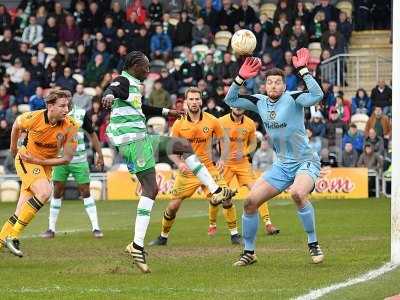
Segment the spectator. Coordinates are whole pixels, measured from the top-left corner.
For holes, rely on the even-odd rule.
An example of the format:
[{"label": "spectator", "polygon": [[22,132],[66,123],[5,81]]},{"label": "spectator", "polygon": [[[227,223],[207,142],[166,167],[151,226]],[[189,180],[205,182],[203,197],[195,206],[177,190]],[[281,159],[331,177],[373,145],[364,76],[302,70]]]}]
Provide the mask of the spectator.
[{"label": "spectator", "polygon": [[352,148],[358,152],[360,154],[362,153],[364,144],[364,138],[362,134],[358,131],[356,124],[352,123],[349,128],[348,133],[344,134],[342,144],[343,146],[348,143],[352,143]]},{"label": "spectator", "polygon": [[317,11],[311,23],[310,24],[309,35],[310,33],[310,42],[320,42],[321,40],[322,35],[328,28],[328,27],[325,15],[323,11]]},{"label": "spectator", "polygon": [[14,103],[12,103],[11,106],[7,109],[6,114],[6,120],[8,124],[12,124],[14,123],[16,119],[20,114],[18,111],[18,106],[16,102]]},{"label": "spectator", "polygon": [[384,150],[385,152],[384,145],[384,141],[382,137],[381,136],[377,136],[377,133],[374,128],[370,128],[368,132],[368,135],[365,140],[365,143],[369,143],[371,146],[374,152],[382,156],[384,155]]},{"label": "spectator", "polygon": [[325,49],[329,51],[331,57],[344,53],[344,49],[339,46],[335,35],[330,35],[328,38],[327,47],[322,49]]},{"label": "spectator", "polygon": [[188,19],[188,17],[187,12],[183,11],[180,15],[180,20],[177,25],[175,33],[174,44],[174,46],[185,46],[190,47],[192,43],[192,30],[193,26],[191,22]]},{"label": "spectator", "polygon": [[110,64],[112,68],[117,70],[120,74],[121,73],[125,62],[125,58],[128,53],[127,46],[123,44],[119,45],[117,52],[115,56],[113,56],[112,61]]},{"label": "spectator", "polygon": [[0,100],[2,104],[2,110],[6,111],[5,110],[10,106],[10,104],[14,102],[15,100],[14,96],[7,92],[7,90],[5,86],[4,85],[0,85]]},{"label": "spectator", "polygon": [[266,32],[262,29],[262,25],[258,22],[254,24],[253,32],[256,37],[257,43],[254,52],[256,56],[262,56],[266,50],[268,40],[268,36]]},{"label": "spectator", "polygon": [[58,37],[59,37],[59,41],[63,43],[69,48],[74,48],[74,47],[79,41],[81,37],[81,33],[79,28],[78,27],[75,23],[74,17],[68,14],[65,18],[65,25],[62,25],[59,30]]},{"label": "spectator", "polygon": [[77,84],[76,87],[76,92],[73,94],[72,101],[77,107],[87,110],[89,110],[91,106],[92,96],[88,95],[84,93],[84,88],[83,84]]},{"label": "spectator", "polygon": [[113,19],[113,21],[114,25],[118,28],[121,28],[124,22],[125,18],[125,12],[122,10],[121,5],[119,2],[120,1],[115,1],[112,3],[110,15]]},{"label": "spectator", "polygon": [[11,64],[12,62],[13,55],[14,51],[18,48],[18,43],[14,40],[13,35],[11,29],[6,27],[4,30],[3,35],[3,39],[0,43],[0,60],[1,60],[3,64]]},{"label": "spectator", "polygon": [[339,15],[339,23],[337,24],[337,28],[338,30],[342,35],[344,39],[346,45],[349,43],[353,27],[352,23],[350,22],[346,12],[342,11]]},{"label": "spectator", "polygon": [[43,85],[44,83],[44,76],[45,70],[42,64],[38,62],[38,57],[36,56],[32,56],[31,59],[30,64],[27,68],[28,71],[30,72],[32,80],[36,81],[39,85]]},{"label": "spectator", "polygon": [[88,62],[88,58],[86,52],[85,53],[85,48],[83,44],[79,44],[76,49],[76,53],[73,56],[71,66],[72,64],[72,68],[74,71],[74,73],[83,74],[83,73],[86,68]]},{"label": "spectator", "polygon": [[29,26],[26,27],[23,32],[22,37],[22,42],[29,44],[32,48],[32,46],[36,46],[38,43],[42,41],[43,37],[43,27],[36,22],[36,17],[34,16],[30,16],[29,19]]},{"label": "spectator", "polygon": [[129,17],[127,21],[124,22],[123,27],[127,35],[132,36],[139,33],[139,31],[142,25],[137,21],[138,19],[137,13],[136,12],[132,12]]},{"label": "spectator", "polygon": [[170,16],[168,13],[164,13],[162,17],[162,23],[161,23],[163,30],[164,33],[168,35],[172,40],[175,34],[175,26],[170,23]]},{"label": "spectator", "polygon": [[311,15],[304,3],[305,2],[299,1],[298,1],[295,9],[294,16],[295,20],[298,19],[300,19],[306,30],[308,31],[310,27]]},{"label": "spectator", "polygon": [[355,6],[355,10],[356,8],[355,15],[355,29],[359,31],[370,29],[371,20],[370,9],[370,0],[358,0],[359,5]]},{"label": "spectator", "polygon": [[83,23],[83,27],[88,29],[91,33],[94,33],[99,31],[103,23],[103,18],[101,10],[99,10],[98,4],[95,2],[91,2],[89,6],[89,10]]},{"label": "spectator", "polygon": [[387,114],[391,111],[392,93],[392,89],[387,85],[386,84],[384,80],[379,80],[377,86],[376,86],[372,89],[371,94],[372,106],[377,106],[382,107],[384,113]]},{"label": "spectator", "polygon": [[274,32],[272,36],[270,38],[268,44],[268,52],[271,56],[272,60],[278,68],[279,67],[283,67],[283,49],[287,49],[287,40],[282,34],[281,28],[279,26],[275,26],[277,27],[274,27]]},{"label": "spectator", "polygon": [[37,24],[43,27],[46,23],[46,21],[48,14],[45,6],[43,5],[41,5],[36,11],[36,20]]},{"label": "spectator", "polygon": [[367,168],[370,170],[374,170],[379,173],[381,172],[382,168],[382,160],[381,156],[373,151],[373,147],[370,143],[366,143],[364,147],[364,151],[360,156],[357,165],[357,167],[362,167]]},{"label": "spectator", "polygon": [[314,7],[313,14],[315,15],[317,12],[322,11],[325,15],[326,19],[328,22],[332,20],[336,21],[338,20],[339,12],[339,11],[334,5],[330,4],[330,0],[321,0],[319,5],[317,5]]},{"label": "spectator", "polygon": [[107,114],[106,111],[101,109],[100,99],[93,99],[91,108],[87,113],[92,123],[93,128],[96,133],[99,134],[99,131],[102,126],[106,121]]},{"label": "spectator", "polygon": [[218,31],[219,21],[218,17],[218,13],[219,12],[214,9],[212,4],[212,0],[205,0],[205,4],[204,8],[202,8],[200,12],[200,16],[204,19],[204,23],[209,26],[212,32],[214,33]]},{"label": "spectator", "polygon": [[287,65],[284,67],[285,79],[286,89],[289,91],[296,91],[298,82],[297,80],[297,76],[294,74],[293,73],[293,68],[291,65]]},{"label": "spectator", "polygon": [[377,106],[378,107],[375,107],[374,111],[368,121],[365,128],[365,135],[368,135],[369,131],[371,128],[375,129],[377,135],[388,140],[389,138],[390,140],[391,132],[391,124],[389,119],[383,112],[381,107]]},{"label": "spectator", "polygon": [[64,24],[65,20],[66,12],[63,6],[60,2],[55,2],[54,6],[54,10],[53,14],[56,20],[56,23],[58,27],[59,27]]},{"label": "spectator", "polygon": [[316,137],[324,138],[326,134],[326,125],[323,121],[324,118],[323,117],[322,113],[319,111],[318,111],[313,114],[312,115],[311,121],[308,127],[312,132],[313,136]]},{"label": "spectator", "polygon": [[43,88],[39,86],[36,89],[35,95],[31,96],[29,100],[30,111],[34,111],[47,108],[44,100],[44,93]]},{"label": "spectator", "polygon": [[240,2],[241,4],[238,10],[238,16],[239,24],[241,28],[246,28],[251,29],[256,22],[257,22],[257,18],[254,9],[249,5],[248,0],[241,0]]},{"label": "spectator", "polygon": [[56,81],[59,76],[60,72],[61,72],[61,68],[58,63],[57,60],[53,59],[52,59],[49,64],[45,72],[45,77],[46,87],[51,87],[51,88],[55,87]]},{"label": "spectator", "polygon": [[142,51],[146,56],[150,56],[150,37],[146,28],[145,27],[141,27],[139,31],[139,35],[136,35],[133,40],[131,44],[130,51],[136,50],[138,51]]},{"label": "spectator", "polygon": [[105,21],[104,19],[104,24],[100,30],[108,45],[111,45],[112,42],[116,40],[116,32],[117,30],[113,23],[113,18],[110,16],[106,16]]},{"label": "spectator", "polygon": [[307,135],[309,142],[310,148],[311,146],[312,151],[318,154],[320,153],[322,147],[322,143],[321,138],[317,136],[313,136],[313,132],[309,129],[306,129]]},{"label": "spectator", "polygon": [[223,115],[224,111],[221,106],[216,105],[216,102],[214,98],[212,97],[206,100],[206,107],[202,110],[212,115],[217,118],[221,117]]},{"label": "spectator", "polygon": [[330,146],[335,145],[339,145],[340,141],[342,140],[342,136],[346,133],[347,128],[345,123],[340,119],[337,110],[332,110],[331,112],[331,116],[327,124],[326,136],[328,140]]},{"label": "spectator", "polygon": [[258,170],[264,172],[270,169],[271,169],[272,165],[275,160],[275,155],[272,149],[268,143],[267,141],[263,140],[260,147],[255,153],[252,159],[252,167],[254,170]]},{"label": "spectator", "polygon": [[219,30],[227,30],[233,32],[234,26],[234,25],[239,23],[239,19],[238,10],[232,5],[231,0],[222,0],[222,4],[223,6],[221,10],[219,12],[218,19],[217,17],[218,22]]},{"label": "spectator", "polygon": [[205,24],[204,25],[204,20],[201,16],[196,20],[196,24],[192,29],[192,35],[193,39],[192,41],[192,45],[200,44],[204,44],[206,45],[210,44],[211,40],[211,31],[209,26]]},{"label": "spectator", "polygon": [[345,104],[342,96],[337,96],[335,105],[330,107],[329,110],[329,118],[332,119],[332,114],[333,114],[337,113],[339,118],[345,123],[348,124],[350,120],[351,115],[349,106],[348,106],[346,102]]},{"label": "spectator", "polygon": [[59,30],[56,21],[55,17],[51,16],[47,19],[47,20],[43,30],[43,41],[47,47],[51,47],[55,48],[59,39]]},{"label": "spectator", "polygon": [[216,65],[216,72],[215,74],[217,78],[228,78],[232,79],[233,75],[238,73],[239,66],[237,62],[232,61],[232,57],[231,53],[227,52],[224,53],[223,61],[219,64]]},{"label": "spectator", "polygon": [[344,145],[344,151],[342,154],[342,161],[340,165],[342,167],[356,167],[358,160],[358,155],[357,151],[353,149],[353,147],[352,143],[349,142]]},{"label": "spectator", "polygon": [[336,21],[330,21],[328,24],[328,30],[324,32],[321,38],[321,48],[324,49],[329,49],[330,47],[329,39],[332,35],[335,36],[337,46],[340,50],[343,53],[346,46],[346,41],[344,37],[340,31],[338,31],[338,25]]},{"label": "spectator", "polygon": [[197,3],[199,1],[187,0],[183,0],[183,4],[182,11],[186,11],[188,14],[188,18],[191,23],[194,23],[197,19],[199,16],[200,7],[199,6]]},{"label": "spectator", "polygon": [[377,30],[388,29],[390,26],[390,21],[391,9],[390,7],[391,1],[387,0],[381,0],[377,1],[372,1],[373,4],[371,8],[371,13],[372,19],[374,23],[374,29]]},{"label": "spectator", "polygon": [[200,66],[194,59],[194,56],[190,51],[187,56],[187,61],[181,65],[179,72],[179,79],[183,87],[184,86],[191,86],[196,85],[198,80],[202,78],[202,70]]},{"label": "spectator", "polygon": [[96,43],[96,48],[93,50],[91,59],[92,63],[94,61],[96,56],[99,55],[101,55],[106,66],[107,68],[108,66],[108,64],[111,58],[111,55],[107,49],[107,46],[104,40],[101,40]]},{"label": "spectator", "polygon": [[170,37],[166,34],[164,33],[161,25],[157,25],[156,28],[156,33],[152,36],[150,41],[151,57],[154,59],[160,59],[168,60],[172,50],[172,45]]},{"label": "spectator", "polygon": [[159,79],[164,89],[170,94],[177,94],[178,89],[177,87],[177,83],[176,81],[171,74],[170,75],[168,71],[166,68],[162,68],[160,74],[160,79]]},{"label": "spectator", "polygon": [[30,61],[32,55],[29,53],[29,49],[28,44],[24,43],[20,43],[19,45],[19,49],[17,49],[13,51],[14,55],[14,59],[19,58],[22,63],[22,66],[25,68],[29,65]]},{"label": "spectator", "polygon": [[[280,0],[277,5],[277,8],[274,13],[274,17],[273,18],[275,23],[278,23],[279,21],[279,20],[283,14],[286,16],[287,21],[291,23],[293,20],[293,7],[289,7],[288,2],[287,0]],[[283,32],[283,27],[282,30]]]},{"label": "spectator", "polygon": [[138,22],[139,25],[144,25],[144,24],[147,19],[148,15],[145,7],[143,6],[142,1],[143,0],[134,0],[132,4],[127,7],[126,12],[127,18],[134,12],[137,14],[138,18],[137,22]]},{"label": "spectator", "polygon": [[29,99],[35,92],[36,88],[39,84],[35,81],[31,80],[31,74],[27,71],[26,70],[23,76],[23,80],[17,85],[17,97],[16,99],[18,104],[28,104],[29,100]]},{"label": "spectator", "polygon": [[149,97],[149,104],[152,106],[163,108],[170,108],[172,105],[170,97],[170,94],[164,89],[160,80],[156,80],[158,81],[155,81],[153,89]]},{"label": "spectator", "polygon": [[371,115],[372,111],[372,104],[371,100],[364,89],[361,88],[357,90],[356,94],[352,99],[352,114],[359,113],[364,114]]},{"label": "spectator", "polygon": [[84,28],[84,25],[83,27],[86,17],[86,3],[83,1],[77,1],[74,7],[74,9],[72,9],[74,1],[71,3],[72,16],[73,16],[75,20],[75,24],[77,25],[81,32]]},{"label": "spectator", "polygon": [[56,85],[61,87],[63,89],[69,90],[72,94],[75,90],[76,86],[78,83],[72,76],[72,72],[71,68],[67,67],[65,68],[64,69],[63,74],[59,77],[58,77],[56,81]]},{"label": "spectator", "polygon": [[6,150],[10,149],[11,130],[11,126],[9,125],[5,119],[1,119],[0,122],[0,151],[2,150]]},{"label": "spectator", "polygon": [[5,29],[10,26],[12,22],[11,17],[7,10],[6,6],[2,4],[0,4],[0,34],[3,34]]},{"label": "spectator", "polygon": [[163,13],[163,9],[162,4],[158,1],[160,0],[151,0],[151,2],[148,8],[149,17],[153,23],[156,22],[161,22]]},{"label": "spectator", "polygon": [[297,41],[297,47],[300,48],[307,48],[308,46],[308,36],[302,23],[301,19],[296,19],[295,21],[295,25],[293,26],[293,30],[292,37],[294,37]]},{"label": "spectator", "polygon": [[85,85],[93,87],[97,84],[105,73],[107,68],[102,55],[98,53],[95,57],[95,60],[88,63],[85,74]]},{"label": "spectator", "polygon": [[16,88],[17,90],[16,83],[12,82],[10,74],[7,73],[3,75],[2,81],[2,85],[6,88],[7,94],[10,94],[11,96],[16,94]]}]

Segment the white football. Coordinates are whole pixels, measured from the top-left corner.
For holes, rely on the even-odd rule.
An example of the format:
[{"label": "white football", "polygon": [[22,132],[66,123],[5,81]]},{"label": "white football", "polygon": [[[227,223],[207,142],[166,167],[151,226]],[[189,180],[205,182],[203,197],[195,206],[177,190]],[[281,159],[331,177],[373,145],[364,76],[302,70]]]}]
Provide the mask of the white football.
[{"label": "white football", "polygon": [[256,47],[257,41],[255,35],[249,30],[245,29],[242,29],[235,32],[231,39],[231,45],[233,52],[237,55],[243,56],[246,55],[251,56]]}]

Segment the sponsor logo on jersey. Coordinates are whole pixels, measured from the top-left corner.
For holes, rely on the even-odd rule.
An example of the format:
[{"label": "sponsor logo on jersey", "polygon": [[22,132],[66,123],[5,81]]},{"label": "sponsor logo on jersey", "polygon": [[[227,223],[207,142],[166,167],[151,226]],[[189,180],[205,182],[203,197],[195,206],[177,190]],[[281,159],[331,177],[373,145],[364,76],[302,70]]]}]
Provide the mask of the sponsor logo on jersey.
[{"label": "sponsor logo on jersey", "polygon": [[208,127],[204,127],[203,130],[204,134],[205,133],[209,132],[209,128]]},{"label": "sponsor logo on jersey", "polygon": [[278,129],[287,127],[287,123],[283,122],[285,123],[271,122],[266,122],[264,123],[266,128],[269,129]]},{"label": "sponsor logo on jersey", "polygon": [[32,173],[36,175],[40,173],[40,169],[38,168],[34,168],[32,171]]}]

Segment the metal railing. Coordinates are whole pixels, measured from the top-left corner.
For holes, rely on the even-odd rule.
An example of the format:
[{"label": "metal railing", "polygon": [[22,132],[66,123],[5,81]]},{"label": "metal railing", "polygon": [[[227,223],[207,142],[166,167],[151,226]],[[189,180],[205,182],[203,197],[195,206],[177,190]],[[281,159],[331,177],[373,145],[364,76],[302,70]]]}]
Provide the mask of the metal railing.
[{"label": "metal railing", "polygon": [[392,60],[384,57],[372,55],[342,54],[340,54],[321,62],[320,66],[321,74],[321,78],[328,81],[332,84],[342,87],[347,86],[352,86],[357,88],[364,85],[366,83],[377,82],[380,78],[388,82],[391,80],[392,66]]}]

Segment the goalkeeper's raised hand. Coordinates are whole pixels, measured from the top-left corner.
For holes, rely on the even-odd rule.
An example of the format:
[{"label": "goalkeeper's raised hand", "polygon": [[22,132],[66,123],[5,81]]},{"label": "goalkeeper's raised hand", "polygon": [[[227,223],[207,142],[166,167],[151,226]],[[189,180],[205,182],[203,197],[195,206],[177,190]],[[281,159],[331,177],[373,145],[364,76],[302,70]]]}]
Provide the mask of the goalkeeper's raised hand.
[{"label": "goalkeeper's raised hand", "polygon": [[260,59],[256,57],[247,57],[241,67],[239,71],[239,75],[235,78],[235,83],[239,84],[237,85],[242,85],[244,81],[251,78],[256,76],[261,68],[262,64]]},{"label": "goalkeeper's raised hand", "polygon": [[309,73],[307,66],[310,59],[310,53],[308,49],[306,48],[301,48],[296,52],[296,56],[293,56],[292,59],[293,66],[295,67],[298,73],[302,76],[303,76],[308,73]]}]

